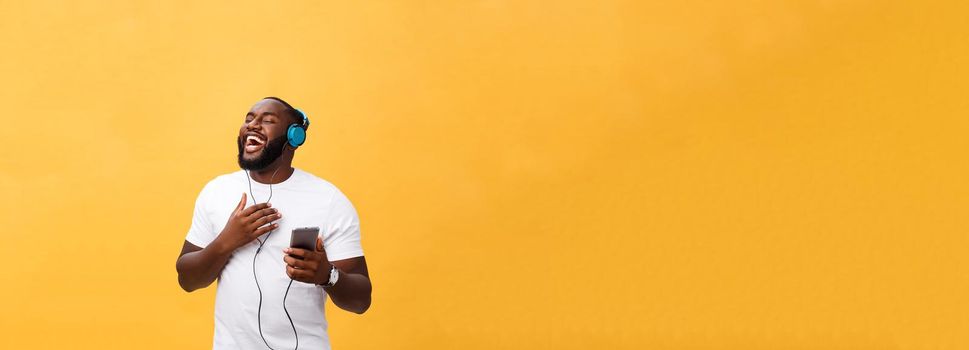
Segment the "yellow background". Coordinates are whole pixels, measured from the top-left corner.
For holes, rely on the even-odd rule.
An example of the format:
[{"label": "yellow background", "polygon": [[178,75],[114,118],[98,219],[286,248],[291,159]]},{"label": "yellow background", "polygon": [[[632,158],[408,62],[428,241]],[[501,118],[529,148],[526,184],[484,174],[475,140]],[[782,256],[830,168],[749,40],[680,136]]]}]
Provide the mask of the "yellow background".
[{"label": "yellow background", "polygon": [[329,308],[333,346],[344,349],[969,349],[969,265],[967,227],[969,31],[966,2],[874,1],[407,1],[161,2],[155,3],[2,1],[0,5],[2,148],[0,159],[0,301],[0,348],[82,348],[203,349],[211,346],[214,287],[188,295],[178,287],[174,266],[199,189],[214,176],[236,170],[234,137],[247,109],[262,96],[277,95],[306,110],[314,123],[294,165],[332,181],[350,197],[361,215],[364,244],[375,288],[372,307],[363,317]]}]

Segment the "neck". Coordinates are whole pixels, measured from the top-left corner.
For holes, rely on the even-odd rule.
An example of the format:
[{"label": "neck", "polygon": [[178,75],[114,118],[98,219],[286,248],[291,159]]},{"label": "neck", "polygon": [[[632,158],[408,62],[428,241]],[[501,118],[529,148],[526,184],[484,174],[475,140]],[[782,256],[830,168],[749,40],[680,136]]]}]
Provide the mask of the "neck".
[{"label": "neck", "polygon": [[268,166],[262,169],[256,170],[249,170],[249,176],[258,183],[267,184],[278,184],[286,180],[295,172],[291,165],[292,161],[292,156],[285,153]]}]

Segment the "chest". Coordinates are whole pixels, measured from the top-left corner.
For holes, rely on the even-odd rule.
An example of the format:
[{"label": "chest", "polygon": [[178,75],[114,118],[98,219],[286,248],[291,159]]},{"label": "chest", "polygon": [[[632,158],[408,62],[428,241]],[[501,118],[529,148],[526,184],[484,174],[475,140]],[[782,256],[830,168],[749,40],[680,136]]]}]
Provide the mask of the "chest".
[{"label": "chest", "polygon": [[[269,235],[266,244],[275,248],[282,249],[289,246],[291,233],[293,229],[304,227],[320,227],[321,237],[325,238],[327,224],[326,219],[329,215],[329,209],[326,204],[327,198],[322,198],[321,194],[305,191],[275,189],[270,200],[268,189],[258,189],[254,188],[250,197],[246,188],[247,196],[246,208],[268,199],[273,208],[277,209],[282,216],[277,222],[280,226]],[[238,193],[235,200],[231,199],[232,196],[224,195],[225,199],[216,201],[208,210],[214,232],[222,232],[238,201]],[[259,239],[265,239],[267,235],[265,235]],[[238,189],[240,193],[244,190]],[[257,201],[253,201],[253,196]]]}]

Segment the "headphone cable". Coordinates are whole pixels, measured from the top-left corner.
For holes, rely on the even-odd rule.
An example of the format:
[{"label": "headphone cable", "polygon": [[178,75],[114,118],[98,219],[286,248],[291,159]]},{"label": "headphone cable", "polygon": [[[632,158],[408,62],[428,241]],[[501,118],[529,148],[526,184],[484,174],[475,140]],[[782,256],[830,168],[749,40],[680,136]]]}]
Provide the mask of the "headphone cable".
[{"label": "headphone cable", "polygon": [[[274,350],[269,344],[263,334],[261,327],[261,317],[262,295],[261,288],[259,284],[256,272],[256,258],[274,230],[270,230],[266,235],[266,239],[255,238],[260,243],[253,257],[253,262],[252,266],[253,276],[259,296],[259,301],[257,311],[257,323],[260,336],[269,350]],[[299,342],[298,339],[298,334],[293,321],[286,306],[286,301],[290,289],[293,283],[293,279],[291,277],[282,302],[284,311],[290,323],[294,333],[296,344],[294,349],[298,349]],[[268,203],[271,199],[273,194],[272,187],[272,183],[279,168],[278,166],[271,176],[269,183],[269,195],[265,203]],[[256,203],[255,197],[253,195],[251,178],[249,171],[245,169],[248,184],[250,197],[253,198],[253,202]]]}]

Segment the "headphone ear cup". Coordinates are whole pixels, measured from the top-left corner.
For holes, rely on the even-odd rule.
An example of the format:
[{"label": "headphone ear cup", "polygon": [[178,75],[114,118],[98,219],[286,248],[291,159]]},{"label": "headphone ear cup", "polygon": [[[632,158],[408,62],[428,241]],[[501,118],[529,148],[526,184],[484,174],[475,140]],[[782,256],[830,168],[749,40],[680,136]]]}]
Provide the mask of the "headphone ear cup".
[{"label": "headphone ear cup", "polygon": [[291,124],[287,131],[287,137],[288,143],[291,147],[296,148],[302,145],[305,141],[306,136],[305,131],[303,128],[296,124]]}]

